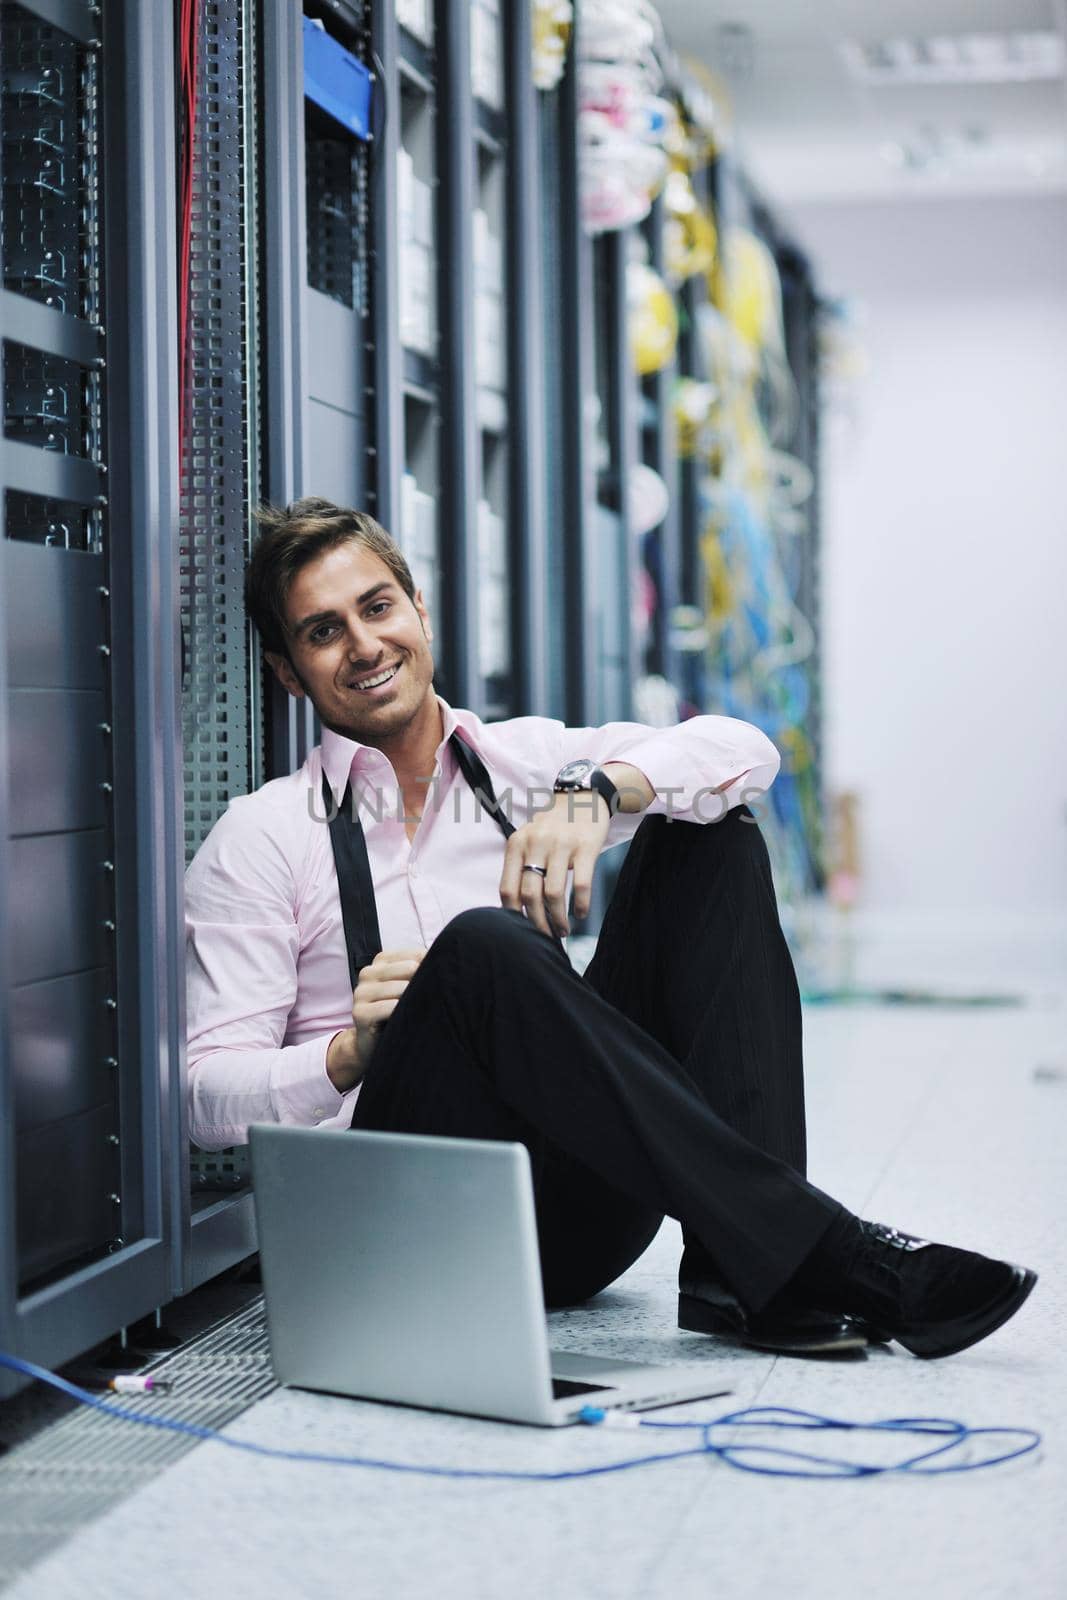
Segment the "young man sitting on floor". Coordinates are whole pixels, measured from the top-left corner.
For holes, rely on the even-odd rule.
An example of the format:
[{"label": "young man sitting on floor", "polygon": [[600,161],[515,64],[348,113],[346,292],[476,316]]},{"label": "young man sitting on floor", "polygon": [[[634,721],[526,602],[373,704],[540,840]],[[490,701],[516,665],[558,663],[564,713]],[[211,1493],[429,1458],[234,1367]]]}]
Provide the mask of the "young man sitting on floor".
[{"label": "young man sitting on floor", "polygon": [[[778,772],[777,750],[756,727],[711,714],[662,730],[628,722],[578,729],[538,716],[487,724],[434,692],[433,623],[399,548],[369,516],[315,499],[265,512],[247,576],[246,600],[273,669],[289,694],[312,701],[324,733],[300,770],[230,803],[187,872],[189,1065],[192,1139],[209,1150],[243,1142],[255,1120],[521,1141],[531,1152],[546,1303],[559,1306],[594,1296],[638,1259],[667,1213],[683,1223],[679,1325],[787,1353],[839,1353],[892,1337],[920,1356],[950,1355],[986,1337],[1019,1309],[1036,1280],[1034,1272],[863,1221],[806,1180],[800,996],[779,920],[766,847],[751,808]],[[577,916],[587,915],[594,867],[601,850],[633,838],[589,968],[579,977],[566,954],[568,878]]]}]

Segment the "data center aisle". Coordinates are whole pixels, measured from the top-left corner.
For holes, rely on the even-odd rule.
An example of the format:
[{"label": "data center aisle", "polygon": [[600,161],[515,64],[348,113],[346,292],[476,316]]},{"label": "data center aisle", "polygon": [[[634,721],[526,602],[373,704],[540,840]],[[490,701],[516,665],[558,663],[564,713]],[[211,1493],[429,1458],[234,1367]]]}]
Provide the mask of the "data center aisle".
[{"label": "data center aisle", "polygon": [[[711,1460],[686,1460],[578,1482],[469,1484],[351,1469],[262,1462],[201,1445],[5,1591],[12,1600],[136,1599],[241,1588],[266,1600],[305,1596],[563,1597],[634,1600],[720,1595],[830,1600],[1027,1594],[1030,1600],[1062,1597],[1067,1548],[1061,1513],[1067,1491],[1062,1439],[1067,1426],[1063,1210],[1067,1203],[1067,996],[1047,962],[1030,974],[1015,971],[1028,1003],[1018,1008],[815,1007],[806,1015],[812,1177],[870,1217],[1024,1261],[1041,1271],[1041,1282],[1017,1319],[976,1349],[942,1362],[920,1363],[895,1346],[847,1363],[801,1362],[740,1353],[673,1328],[677,1229],[669,1223],[643,1260],[593,1306],[551,1318],[554,1344],[660,1361],[707,1356],[733,1392],[729,1400],[679,1409],[682,1415],[708,1415],[754,1403],[796,1406],[849,1418],[946,1415],[977,1424],[1026,1424],[1045,1434],[1041,1452],[987,1473],[936,1478],[798,1482],[750,1476]],[[311,1394],[275,1392],[233,1423],[233,1434],[296,1449],[364,1453],[402,1462],[552,1471],[638,1455],[660,1436],[575,1429],[550,1432],[381,1407]],[[910,972],[887,976],[937,981],[937,950],[933,944]]]}]

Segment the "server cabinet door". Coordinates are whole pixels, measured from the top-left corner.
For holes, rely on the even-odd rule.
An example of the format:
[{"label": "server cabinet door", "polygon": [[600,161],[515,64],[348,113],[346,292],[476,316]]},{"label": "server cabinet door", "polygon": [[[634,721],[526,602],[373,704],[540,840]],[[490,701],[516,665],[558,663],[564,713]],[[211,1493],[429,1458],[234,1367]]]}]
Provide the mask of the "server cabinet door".
[{"label": "server cabinet door", "polygon": [[[3,431],[0,447],[0,921],[8,933],[0,963],[0,1342],[44,1365],[65,1361],[166,1301],[174,1279],[166,1124],[178,1071],[177,919],[181,856],[173,798],[177,791],[174,644],[166,629],[176,464],[171,445],[176,373],[168,332],[174,321],[173,277],[158,266],[174,236],[173,119],[168,38],[148,0],[101,15],[95,6],[9,1],[0,10],[3,100],[0,109]],[[140,84],[160,86],[151,106],[141,103]]]}]

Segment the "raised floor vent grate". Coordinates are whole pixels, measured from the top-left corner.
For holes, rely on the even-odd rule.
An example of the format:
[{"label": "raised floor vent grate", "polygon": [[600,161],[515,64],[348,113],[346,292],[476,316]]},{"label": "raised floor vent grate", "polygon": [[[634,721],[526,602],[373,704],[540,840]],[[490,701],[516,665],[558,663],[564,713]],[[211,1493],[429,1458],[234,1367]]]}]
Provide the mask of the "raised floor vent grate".
[{"label": "raised floor vent grate", "polygon": [[[196,1445],[197,1440],[161,1430],[136,1427],[81,1407],[0,1458],[0,1587],[51,1553],[81,1527],[123,1500]],[[123,1399],[125,1407],[211,1428],[221,1428],[276,1387],[270,1362],[264,1306],[261,1295],[244,1309],[145,1369],[174,1382],[170,1394]]]}]

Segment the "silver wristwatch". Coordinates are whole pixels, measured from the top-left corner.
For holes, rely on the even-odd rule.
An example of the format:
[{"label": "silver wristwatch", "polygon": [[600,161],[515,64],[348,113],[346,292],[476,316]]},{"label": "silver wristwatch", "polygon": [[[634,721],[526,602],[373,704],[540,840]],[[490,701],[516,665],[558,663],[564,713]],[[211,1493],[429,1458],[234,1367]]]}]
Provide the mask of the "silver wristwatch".
[{"label": "silver wristwatch", "polygon": [[594,791],[600,793],[607,802],[610,812],[614,815],[618,808],[619,791],[604,771],[591,760],[583,758],[571,761],[562,768],[556,777],[553,788],[555,793]]}]

